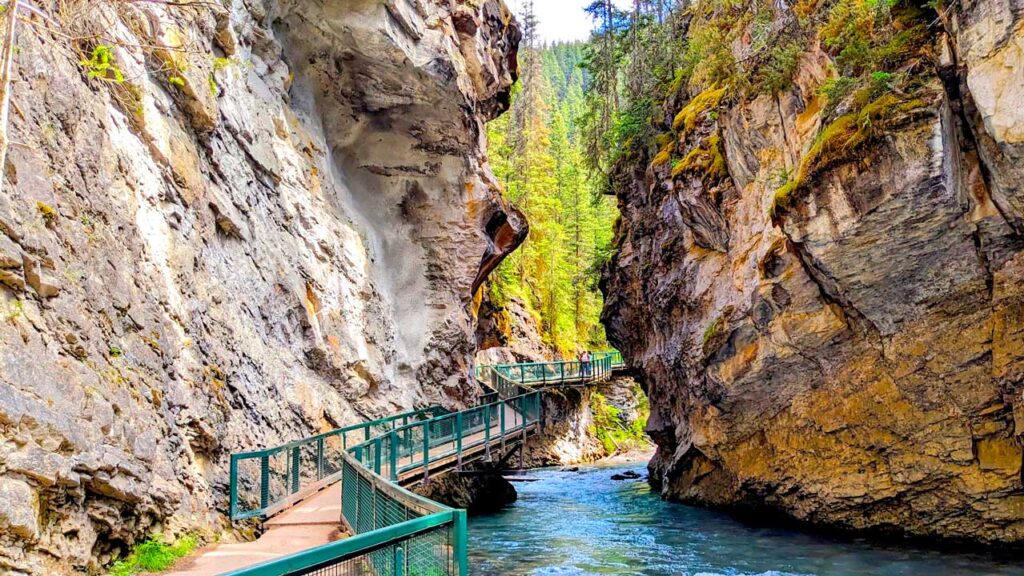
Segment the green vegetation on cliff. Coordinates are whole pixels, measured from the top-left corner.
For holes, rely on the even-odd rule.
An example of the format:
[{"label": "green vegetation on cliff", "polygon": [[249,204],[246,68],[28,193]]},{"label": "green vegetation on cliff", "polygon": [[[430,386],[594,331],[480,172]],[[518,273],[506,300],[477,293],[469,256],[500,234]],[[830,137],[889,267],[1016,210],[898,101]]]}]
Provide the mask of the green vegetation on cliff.
[{"label": "green vegetation on cliff", "polygon": [[198,539],[192,535],[185,535],[173,544],[167,544],[155,537],[147,540],[133,547],[127,557],[114,563],[110,569],[109,576],[130,576],[141,573],[153,573],[167,570],[173,566],[177,560],[191,553],[199,544]]},{"label": "green vegetation on cliff", "polygon": [[[767,0],[638,0],[628,12],[606,2],[595,2],[590,9],[598,23],[583,62],[589,75],[605,80],[589,84],[583,130],[590,168],[600,175],[599,183],[606,192],[614,188],[615,177],[638,165],[671,166],[673,179],[692,172],[711,184],[728,175],[717,135],[693,137],[693,131],[706,120],[717,120],[719,110],[743,101],[788,90],[800,79],[801,96],[807,106],[825,111],[818,139],[791,173],[782,176],[774,204],[783,209],[818,168],[850,157],[857,148],[926,104],[927,92],[916,80],[929,55],[927,24],[935,19],[934,2],[923,0],[799,0],[788,4]],[[826,79],[799,78],[801,63],[808,58],[828,58]]]},{"label": "green vegetation on cliff", "polygon": [[[773,185],[772,216],[781,215],[818,171],[851,158],[856,150],[926,107],[930,95],[916,80],[930,47],[922,40],[934,11],[924,0],[802,0],[787,5],[769,0],[639,0],[631,10],[620,10],[611,2],[596,1],[586,8],[596,23],[589,42],[541,47],[535,36],[536,22],[529,12],[523,17],[525,36],[521,57],[522,79],[516,88],[511,112],[489,125],[489,158],[508,198],[525,212],[531,224],[530,239],[493,276],[489,296],[500,307],[511,298],[520,298],[538,323],[545,345],[564,354],[607,345],[599,319],[602,302],[597,286],[602,265],[608,259],[617,210],[607,195],[616,189],[616,180],[637,166],[650,166],[672,179],[694,178],[710,190],[729,177],[726,152],[717,122],[722,112],[741,101],[778,93],[798,85],[807,108],[823,111],[817,139]],[[801,63],[810,57],[828,60],[826,78],[801,78]]]},{"label": "green vegetation on cliff", "polygon": [[635,407],[635,414],[625,415],[623,409],[612,404],[607,397],[596,391],[591,394],[590,407],[594,419],[591,433],[597,437],[608,454],[624,453],[643,449],[651,445],[645,430],[650,411],[648,400],[638,384],[634,384],[632,394],[639,404]]}]

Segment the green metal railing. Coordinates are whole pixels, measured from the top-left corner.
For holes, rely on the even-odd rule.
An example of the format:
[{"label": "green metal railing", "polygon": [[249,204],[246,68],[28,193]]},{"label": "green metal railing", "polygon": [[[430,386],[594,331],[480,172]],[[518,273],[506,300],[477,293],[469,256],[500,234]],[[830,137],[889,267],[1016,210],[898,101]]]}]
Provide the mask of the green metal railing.
[{"label": "green metal railing", "polygon": [[623,366],[622,356],[618,351],[591,354],[593,358],[590,362],[570,361],[557,361],[553,362],[505,364],[489,366],[478,366],[476,370],[476,378],[489,389],[484,396],[485,401],[492,399],[494,394],[502,398],[507,398],[522,394],[529,387],[538,387],[583,384],[600,381],[609,378],[615,369]]},{"label": "green metal railing", "polygon": [[272,515],[316,490],[335,482],[341,482],[341,518],[353,537],[234,572],[229,576],[335,576],[371,574],[378,576],[449,575],[468,576],[465,512],[448,508],[400,488],[399,483],[419,478],[428,479],[430,474],[481,457],[490,458],[492,448],[504,449],[506,444],[519,442],[542,426],[541,392],[532,389],[545,386],[586,384],[604,379],[623,363],[619,352],[596,353],[588,364],[575,361],[477,367],[476,376],[485,387],[484,401],[475,408],[453,413],[434,407],[335,430],[269,449],[231,455],[230,468],[230,515],[233,520]]},{"label": "green metal railing", "polygon": [[541,392],[531,392],[523,395],[466,410],[412,423],[350,448],[355,459],[368,469],[396,483],[411,474],[428,474],[434,464],[447,459],[454,466],[481,452],[488,453],[494,444],[503,443],[511,436],[522,436],[541,421]]},{"label": "green metal railing", "polygon": [[[354,537],[231,573],[230,576],[266,576],[374,574],[378,576],[433,575],[468,576],[465,512],[451,509],[405,491],[396,484],[406,478],[428,478],[431,471],[459,465],[470,459],[490,456],[492,448],[504,448],[506,443],[519,441],[541,426],[541,392],[531,392],[452,414],[435,407],[330,432],[271,449],[232,455],[231,478],[231,510],[233,519],[273,513],[307,493],[309,489],[340,481],[342,518]],[[242,480],[240,463],[259,463],[258,481],[248,483]],[[249,485],[249,492],[259,492],[259,506],[243,507],[239,487]],[[303,475],[303,454],[314,446],[316,474]],[[274,476],[272,462],[283,453],[285,473]],[[313,481],[303,485],[302,480],[307,477]]]},{"label": "green metal railing", "polygon": [[297,576],[310,574],[320,576],[370,575],[395,576],[468,574],[466,516],[464,511],[454,510],[402,489],[369,470],[350,454],[342,453],[341,462],[342,518],[352,537],[286,557],[232,572],[229,576]]},{"label": "green metal railing", "polygon": [[306,438],[273,448],[230,455],[229,516],[233,520],[272,515],[308,494],[336,481],[341,473],[342,456],[349,447],[413,422],[444,414],[445,410],[438,406],[342,428]]}]

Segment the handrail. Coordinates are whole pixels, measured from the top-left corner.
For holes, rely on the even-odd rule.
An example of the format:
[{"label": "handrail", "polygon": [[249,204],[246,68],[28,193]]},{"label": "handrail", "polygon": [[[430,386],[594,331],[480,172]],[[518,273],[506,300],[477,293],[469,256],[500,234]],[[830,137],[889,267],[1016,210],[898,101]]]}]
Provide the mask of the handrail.
[{"label": "handrail", "polygon": [[[452,456],[461,456],[464,451],[488,444],[492,439],[499,440],[510,434],[517,434],[539,423],[541,407],[539,392],[529,392],[520,396],[417,422],[395,429],[388,433],[349,448],[349,452],[363,465],[393,482],[399,481],[401,475],[419,468],[429,469],[430,464]],[[434,451],[446,446],[450,449],[443,452]]]},{"label": "handrail", "polygon": [[592,353],[592,359],[587,362],[575,361],[559,361],[536,363],[520,363],[478,366],[476,370],[477,379],[498,392],[500,397],[509,397],[520,394],[537,386],[584,384],[600,381],[609,378],[615,369],[623,367],[621,354],[617,352]]},{"label": "handrail", "polygon": [[[354,573],[399,574],[427,573],[468,575],[468,561],[465,511],[451,509],[411,493],[396,485],[403,476],[428,478],[433,464],[462,464],[466,459],[482,452],[489,456],[492,445],[522,438],[540,426],[542,409],[540,392],[529,393],[462,411],[415,420],[439,409],[426,409],[323,434],[269,449],[232,455],[232,479],[238,475],[237,462],[242,458],[259,458],[261,462],[261,494],[272,483],[265,472],[268,459],[276,454],[291,454],[316,441],[318,466],[322,466],[324,454],[323,440],[354,430],[362,431],[392,424],[381,433],[343,447],[339,455],[340,469],[324,478],[342,483],[342,518],[354,537],[234,572],[229,576],[272,576],[305,574],[327,568],[339,573],[351,567]],[[235,511],[237,481],[232,481],[232,511]],[[302,462],[299,454],[287,462]]]},{"label": "handrail", "polygon": [[231,572],[229,576],[279,576],[283,574],[304,574],[331,567],[333,573],[358,573],[397,574],[434,573],[439,558],[444,557],[441,563],[449,565],[448,554],[456,561],[466,555],[466,530],[465,511],[455,510],[417,495],[391,483],[362,466],[351,454],[342,455],[342,518],[353,537]]},{"label": "handrail", "polygon": [[[591,362],[568,361],[477,366],[476,377],[492,391],[484,396],[491,400],[468,410],[450,413],[436,406],[327,432],[268,449],[232,454],[230,464],[230,513],[232,520],[270,515],[311,492],[334,482],[341,481],[341,517],[353,537],[230,573],[230,576],[274,576],[318,573],[445,574],[469,575],[465,511],[451,509],[398,487],[399,481],[429,477],[434,466],[462,465],[466,459],[490,454],[492,446],[522,439],[541,426],[542,413],[541,392],[533,389],[538,385],[581,385],[605,379],[622,363],[621,354],[610,352],[593,354]],[[240,489],[256,487],[259,504],[241,509]],[[245,482],[240,470],[253,459],[259,462],[259,479]]]},{"label": "handrail", "polygon": [[[383,432],[416,420],[446,412],[443,408],[436,406],[345,427],[308,437],[271,448],[232,454],[230,459],[229,498],[229,517],[235,520],[271,515],[314,491],[336,481],[341,469],[339,458],[350,444],[367,440],[379,432]],[[244,470],[249,462],[259,463],[251,470]],[[249,500],[240,492],[249,487]]]}]

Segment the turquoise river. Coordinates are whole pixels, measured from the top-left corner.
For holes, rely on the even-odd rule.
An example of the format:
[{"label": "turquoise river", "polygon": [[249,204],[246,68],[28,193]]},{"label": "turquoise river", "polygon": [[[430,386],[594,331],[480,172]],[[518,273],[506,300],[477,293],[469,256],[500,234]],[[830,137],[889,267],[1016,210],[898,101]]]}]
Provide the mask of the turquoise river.
[{"label": "turquoise river", "polygon": [[579,471],[541,470],[527,475],[536,481],[518,483],[519,501],[499,513],[470,519],[470,562],[473,576],[561,576],[592,575],[695,576],[729,575],[798,576],[968,576],[1005,575],[1024,576],[1024,559],[1016,560],[1011,556],[997,559],[985,554],[955,554],[909,547],[884,547],[859,541],[844,541],[787,529],[754,527],[735,520],[727,515],[662,501],[643,481],[612,481],[611,474],[631,469],[643,473],[643,464],[583,467]]}]

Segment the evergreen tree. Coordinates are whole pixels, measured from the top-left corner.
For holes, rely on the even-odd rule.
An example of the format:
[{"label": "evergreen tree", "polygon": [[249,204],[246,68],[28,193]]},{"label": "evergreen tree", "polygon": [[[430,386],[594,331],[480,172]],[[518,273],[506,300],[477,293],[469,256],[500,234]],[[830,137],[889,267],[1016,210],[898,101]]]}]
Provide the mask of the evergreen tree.
[{"label": "evergreen tree", "polygon": [[527,242],[494,273],[490,287],[492,300],[501,305],[513,297],[521,299],[540,325],[544,342],[564,355],[574,355],[578,350],[607,347],[599,317],[603,303],[597,288],[602,258],[606,257],[612,240],[612,226],[617,214],[612,198],[596,196],[588,174],[580,128],[588,73],[581,66],[586,54],[582,42],[541,47],[529,29],[536,26],[527,3],[522,18],[528,30],[521,54],[523,75],[514,92],[512,112],[488,125],[489,152],[495,173],[505,186],[506,197],[526,213],[532,228]]}]

